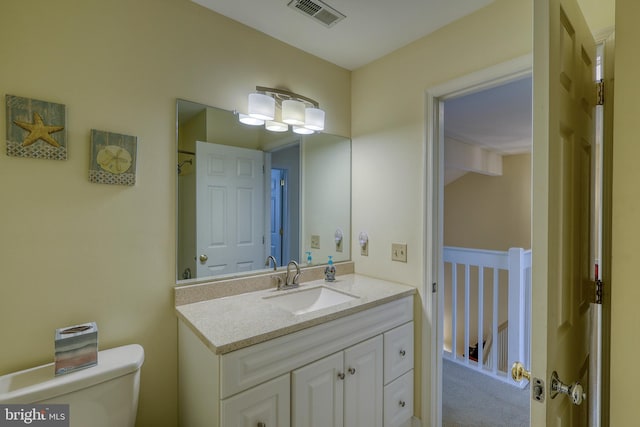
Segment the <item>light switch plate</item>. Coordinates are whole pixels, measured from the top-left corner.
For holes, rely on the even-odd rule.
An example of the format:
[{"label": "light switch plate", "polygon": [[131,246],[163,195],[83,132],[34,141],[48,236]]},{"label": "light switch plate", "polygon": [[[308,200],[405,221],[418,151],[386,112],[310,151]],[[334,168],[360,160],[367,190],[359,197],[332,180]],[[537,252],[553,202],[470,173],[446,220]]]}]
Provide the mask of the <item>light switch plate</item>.
[{"label": "light switch plate", "polygon": [[318,235],[311,235],[311,248],[314,249],[320,249],[320,236]]},{"label": "light switch plate", "polygon": [[392,261],[407,262],[407,244],[392,243]]}]

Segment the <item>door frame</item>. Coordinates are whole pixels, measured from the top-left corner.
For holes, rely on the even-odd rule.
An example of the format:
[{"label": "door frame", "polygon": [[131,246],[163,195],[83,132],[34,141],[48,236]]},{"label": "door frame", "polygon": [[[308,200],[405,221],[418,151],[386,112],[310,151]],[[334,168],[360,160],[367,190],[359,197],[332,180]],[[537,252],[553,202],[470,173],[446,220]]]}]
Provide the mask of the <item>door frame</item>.
[{"label": "door frame", "polygon": [[[422,369],[422,410],[421,417],[423,425],[442,426],[442,356],[440,352],[443,342],[440,308],[444,296],[441,287],[444,282],[444,277],[442,269],[443,227],[443,192],[444,156],[444,125],[442,111],[444,100],[461,96],[500,85],[532,74],[533,66],[533,54],[531,53],[466,75],[427,89],[425,93],[425,101],[426,121],[423,164],[425,188],[424,197],[425,202],[423,223],[425,232],[423,252],[425,256],[423,286],[420,294],[424,311],[422,318],[422,352],[424,363]],[[438,292],[432,292],[434,283]]]}]

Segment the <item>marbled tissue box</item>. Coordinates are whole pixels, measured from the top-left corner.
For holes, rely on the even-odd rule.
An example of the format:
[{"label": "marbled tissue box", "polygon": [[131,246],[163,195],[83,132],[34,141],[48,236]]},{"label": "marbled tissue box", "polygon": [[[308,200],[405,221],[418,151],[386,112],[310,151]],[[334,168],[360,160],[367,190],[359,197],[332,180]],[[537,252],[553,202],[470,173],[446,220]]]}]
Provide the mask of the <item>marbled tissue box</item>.
[{"label": "marbled tissue box", "polygon": [[95,322],[88,323],[57,329],[55,333],[55,376],[60,375],[97,365],[98,339],[98,329]]}]

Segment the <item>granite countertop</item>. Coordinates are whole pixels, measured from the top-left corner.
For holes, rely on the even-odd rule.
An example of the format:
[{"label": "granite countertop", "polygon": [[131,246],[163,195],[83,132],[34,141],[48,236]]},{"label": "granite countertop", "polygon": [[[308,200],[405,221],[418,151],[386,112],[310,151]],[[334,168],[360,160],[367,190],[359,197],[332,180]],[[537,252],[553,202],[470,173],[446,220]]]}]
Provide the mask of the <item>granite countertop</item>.
[{"label": "granite countertop", "polygon": [[[338,318],[362,311],[393,300],[412,295],[417,291],[414,287],[402,284],[355,274],[336,276],[334,283],[317,280],[301,284],[299,288],[285,291],[272,289],[219,298],[177,306],[176,313],[215,354],[223,354],[294,332]],[[296,292],[322,286],[358,297],[338,305],[303,314],[296,315],[285,309],[279,307],[264,297],[273,296]]]}]

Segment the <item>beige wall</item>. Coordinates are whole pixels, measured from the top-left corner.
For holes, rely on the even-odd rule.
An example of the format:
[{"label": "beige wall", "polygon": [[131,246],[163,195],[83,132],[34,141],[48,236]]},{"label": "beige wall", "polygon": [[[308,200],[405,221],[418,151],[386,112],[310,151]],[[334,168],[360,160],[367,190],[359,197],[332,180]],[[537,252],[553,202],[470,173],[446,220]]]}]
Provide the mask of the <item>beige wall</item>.
[{"label": "beige wall", "polygon": [[[424,213],[425,106],[425,90],[466,74],[530,53],[532,49],[532,0],[497,0],[489,6],[354,72],[352,82],[353,188],[352,225],[352,241],[357,241],[358,232],[365,231],[369,233],[369,255],[363,258],[357,250],[352,251],[357,272],[410,284],[422,289],[425,258],[423,247],[424,236],[423,217]],[[425,385],[416,380],[416,412],[425,416],[431,409],[421,407],[420,387],[427,390],[430,379],[429,373],[422,374],[421,369],[429,366],[428,355],[422,355],[416,367],[417,378],[426,380]],[[407,243],[408,263],[391,262],[391,245],[394,241]],[[429,319],[425,319],[427,329],[422,337],[421,321],[416,322],[416,348],[420,348],[422,340],[431,340]],[[415,312],[420,316],[421,308]]]},{"label": "beige wall", "polygon": [[[231,110],[246,108],[246,95],[257,85],[284,87],[316,99],[327,111],[327,132],[345,135],[350,133],[350,72],[301,52],[211,12],[187,0],[113,0],[98,2],[82,0],[2,0],[0,7],[0,92],[3,96],[0,109],[0,135],[6,135],[4,93],[67,104],[68,161],[21,159],[0,154],[0,259],[1,283],[0,312],[1,374],[52,361],[54,328],[95,320],[99,327],[99,342],[101,349],[134,342],[143,344],[147,355],[143,369],[138,426],[175,426],[177,422],[177,371],[176,318],[173,312],[172,288],[175,282],[176,225],[175,220],[176,155],[175,150],[175,102],[178,97]],[[137,182],[132,188],[88,183],[89,135],[92,128],[139,136]]]},{"label": "beige wall", "polygon": [[[360,272],[420,286],[422,279],[423,252],[422,245],[424,190],[425,93],[429,88],[470,73],[530,53],[532,45],[532,5],[530,0],[497,0],[489,6],[391,54],[354,72],[352,81],[353,193],[353,233],[356,237],[360,231],[368,231],[370,239],[369,257],[362,257],[358,252],[353,255]],[[408,246],[408,263],[390,262],[391,242],[406,242]],[[509,43],[505,42],[504,34],[509,34]]]},{"label": "beige wall", "polygon": [[531,154],[526,154],[503,156],[503,174],[499,176],[490,176],[473,173],[469,173],[446,186],[444,196],[444,245],[451,246],[505,251],[512,247],[520,247],[526,249],[531,248]]},{"label": "beige wall", "polygon": [[640,224],[638,220],[640,209],[640,175],[638,164],[640,157],[640,144],[638,140],[638,127],[640,87],[638,76],[640,72],[640,58],[637,47],[640,36],[640,3],[635,0],[616,0],[615,84],[614,115],[612,246],[612,280],[609,294],[612,298],[611,315],[611,393],[610,397],[611,411],[611,426],[623,426],[638,423],[637,386],[640,376],[634,368],[640,346],[638,331],[640,327],[640,312],[637,305],[640,300],[640,287],[638,283],[638,256],[640,252]]}]

